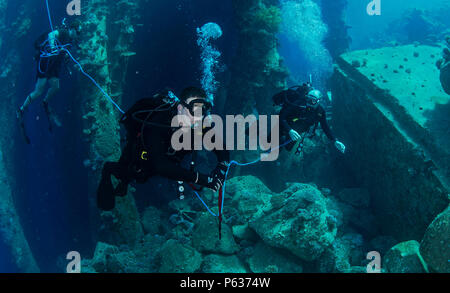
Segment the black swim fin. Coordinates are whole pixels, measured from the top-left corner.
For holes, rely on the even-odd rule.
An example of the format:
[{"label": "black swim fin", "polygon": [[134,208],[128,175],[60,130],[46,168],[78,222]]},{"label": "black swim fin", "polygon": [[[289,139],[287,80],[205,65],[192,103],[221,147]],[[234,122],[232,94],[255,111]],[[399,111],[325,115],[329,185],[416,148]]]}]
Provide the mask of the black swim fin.
[{"label": "black swim fin", "polygon": [[31,144],[31,141],[27,134],[25,126],[24,117],[23,118],[24,112],[24,111],[19,108],[16,113],[18,121],[19,121],[19,125],[21,130],[22,135],[24,138],[27,144]]},{"label": "black swim fin", "polygon": [[123,197],[127,195],[128,191],[128,183],[121,180],[114,190],[114,196],[121,197]]},{"label": "black swim fin", "polygon": [[52,125],[51,117],[51,113],[49,107],[48,102],[44,101],[43,100],[42,104],[44,108],[47,118],[49,126],[49,131],[52,132],[53,132]]},{"label": "black swim fin", "polygon": [[115,199],[114,190],[110,178],[102,178],[97,191],[97,207],[101,210],[106,211],[110,211],[114,209],[115,205]]}]

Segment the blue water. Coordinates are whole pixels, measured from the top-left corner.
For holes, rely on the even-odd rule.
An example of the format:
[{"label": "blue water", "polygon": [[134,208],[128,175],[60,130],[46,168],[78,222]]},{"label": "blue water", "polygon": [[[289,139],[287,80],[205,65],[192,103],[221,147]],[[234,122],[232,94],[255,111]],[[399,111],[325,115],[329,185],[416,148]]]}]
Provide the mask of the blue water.
[{"label": "blue water", "polygon": [[[53,133],[49,133],[47,119],[39,99],[29,107],[26,114],[27,131],[32,142],[32,146],[22,145],[17,153],[22,154],[17,159],[17,169],[21,171],[17,179],[20,189],[16,191],[18,213],[22,215],[22,224],[37,261],[42,271],[53,272],[61,269],[56,267],[57,259],[63,257],[70,250],[77,250],[83,255],[90,255],[95,245],[90,228],[89,200],[96,196],[88,193],[88,177],[83,162],[87,157],[86,144],[73,133],[81,133],[79,97],[73,95],[76,84],[84,76],[70,77],[66,71],[61,79],[61,89],[51,101],[51,106],[62,122],[63,128],[53,127]],[[217,4],[207,0],[191,1],[177,1],[152,2],[147,11],[143,12],[143,19],[153,19],[137,29],[136,39],[134,49],[139,56],[151,56],[151,58],[131,59],[128,71],[129,75],[122,107],[126,109],[137,100],[150,95],[166,86],[172,88],[178,92],[187,85],[199,83],[200,73],[196,28],[209,21],[215,21],[227,31],[216,44],[223,49],[222,61],[230,65],[236,42],[231,3],[225,1],[219,5],[221,9],[216,9]],[[49,29],[45,5],[36,5],[36,12],[31,20],[35,24],[23,41],[24,45],[18,53],[22,56],[33,56],[34,52],[33,44],[36,37]],[[29,68],[24,68],[18,87],[23,90],[18,94],[24,99],[34,87],[35,79],[35,62],[29,57]],[[54,26],[58,25],[65,14],[65,3],[49,0]],[[139,188],[137,201],[149,202],[148,194],[155,194],[151,183]],[[156,202],[168,200],[172,197],[162,197]],[[18,6],[11,6],[11,16]],[[203,11],[210,11],[210,15],[205,15]],[[6,263],[4,271],[10,270]]]},{"label": "blue water", "polygon": [[[82,162],[88,158],[87,144],[77,135],[82,132],[80,97],[73,95],[78,82],[91,82],[79,74],[70,77],[65,70],[61,82],[61,89],[51,102],[51,107],[61,120],[63,127],[53,126],[53,133],[49,133],[47,119],[39,99],[28,108],[25,121],[32,145],[19,144],[15,157],[16,179],[18,188],[15,192],[15,202],[25,234],[42,272],[60,271],[56,262],[72,249],[90,257],[95,246],[95,236],[96,228],[91,221],[90,204],[95,195],[88,191],[88,172]],[[221,62],[228,67],[232,64],[239,42],[232,1],[190,0],[166,0],[162,1],[150,1],[145,11],[140,11],[142,26],[135,27],[136,31],[133,49],[141,58],[130,58],[122,108],[126,109],[139,99],[146,97],[167,86],[177,92],[187,86],[199,84],[201,75],[199,51],[197,44],[196,28],[208,22],[214,22],[220,25],[224,34],[214,45],[222,51]],[[350,0],[345,19],[352,39],[351,49],[364,49],[368,39],[385,30],[389,23],[399,18],[408,9],[415,7],[431,8],[446,1],[441,0],[427,1],[383,1],[383,14],[379,17],[369,17],[364,10],[369,0]],[[29,66],[15,69],[21,72],[16,86],[21,103],[35,86],[35,63],[32,59],[34,52],[33,44],[37,36],[50,29],[44,1],[35,1],[32,14],[28,16],[33,24],[17,52]],[[289,86],[306,81],[314,68],[308,53],[300,51],[297,43],[281,33],[279,39],[280,46],[279,51],[292,75]],[[158,206],[172,199],[173,195],[162,194],[160,186],[169,183],[164,179],[153,179],[147,185],[140,186],[136,194],[137,205],[152,204]],[[65,15],[67,1],[49,0],[54,25],[59,24]],[[4,243],[0,239],[0,272],[12,272],[16,270]],[[10,0],[6,21],[9,25],[16,20],[21,2]],[[219,73],[218,79],[226,79],[226,73]],[[18,135],[12,139],[20,141],[22,137]],[[4,39],[7,44],[10,36],[4,35]],[[317,39],[315,44],[321,44],[323,40]],[[0,53],[5,55],[5,45]]]},{"label": "blue water", "polygon": [[18,270],[17,269],[12,259],[11,260],[11,255],[9,254],[8,249],[4,242],[0,239],[0,273],[6,273],[15,272]]}]

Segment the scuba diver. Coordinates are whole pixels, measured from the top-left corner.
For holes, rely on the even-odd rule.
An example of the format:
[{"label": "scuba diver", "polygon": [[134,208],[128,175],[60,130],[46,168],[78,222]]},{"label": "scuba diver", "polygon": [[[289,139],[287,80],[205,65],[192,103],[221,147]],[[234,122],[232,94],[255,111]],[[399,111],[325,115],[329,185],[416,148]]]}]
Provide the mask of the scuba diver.
[{"label": "scuba diver", "polygon": [[437,65],[437,67],[440,71],[440,80],[442,87],[447,94],[450,95],[450,36],[446,36],[446,46],[443,51],[443,58],[439,60],[438,61],[436,65]]},{"label": "scuba diver", "polygon": [[65,49],[73,46],[76,41],[81,29],[81,23],[78,21],[74,21],[67,25],[64,20],[62,26],[53,31],[42,34],[35,42],[34,46],[36,50],[35,59],[37,63],[37,79],[34,91],[28,95],[23,105],[17,111],[17,117],[20,121],[23,132],[27,143],[31,143],[25,132],[23,118],[25,110],[32,102],[43,94],[47,83],[50,85],[42,104],[49,120],[49,130],[52,131],[51,120],[60,127],[60,124],[52,114],[49,107],[49,100],[58,92],[60,85],[60,73],[62,65],[67,61],[67,54]]},{"label": "scuba diver", "polygon": [[341,152],[345,153],[346,146],[335,138],[328,124],[325,110],[320,104],[322,97],[321,91],[315,89],[308,83],[301,86],[292,87],[273,96],[274,105],[283,106],[279,114],[281,127],[280,134],[282,141],[287,141],[288,137],[293,141],[285,147],[290,151],[298,142],[298,148],[295,153],[299,155],[303,148],[303,144],[308,132],[312,129],[313,136],[319,124],[330,141],[334,142],[335,147]]},{"label": "scuba diver", "polygon": [[[135,181],[143,185],[151,176],[161,176],[176,181],[181,185],[185,182],[195,189],[194,184],[217,191],[222,187],[229,162],[229,151],[214,150],[218,163],[215,169],[208,175],[198,173],[193,169],[194,161],[189,169],[181,167],[181,162],[186,155],[191,154],[195,157],[195,151],[186,150],[176,151],[172,148],[171,139],[175,131],[185,129],[190,130],[203,119],[205,115],[195,115],[199,109],[202,114],[208,115],[212,105],[207,101],[205,90],[194,87],[184,89],[179,99],[170,91],[165,91],[150,98],[142,99],[132,106],[123,116],[120,123],[124,125],[127,132],[127,142],[118,162],[106,162],[103,167],[102,176],[97,192],[97,204],[99,209],[106,211],[114,209],[116,196],[122,197],[126,195],[129,183]],[[183,117],[187,120],[180,120],[177,128],[171,127],[171,123],[174,117]],[[112,183],[111,174],[120,181],[115,189]],[[204,128],[200,135],[206,133]]]}]

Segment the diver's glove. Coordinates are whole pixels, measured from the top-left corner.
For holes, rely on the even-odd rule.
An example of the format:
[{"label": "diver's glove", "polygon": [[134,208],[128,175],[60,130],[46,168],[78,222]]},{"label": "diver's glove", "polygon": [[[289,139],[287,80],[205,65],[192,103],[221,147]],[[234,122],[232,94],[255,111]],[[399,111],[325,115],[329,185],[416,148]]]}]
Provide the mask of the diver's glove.
[{"label": "diver's glove", "polygon": [[225,180],[226,173],[228,169],[229,163],[225,161],[224,162],[220,162],[212,172],[212,174],[211,175],[220,179],[223,181]]},{"label": "diver's glove", "polygon": [[292,129],[289,131],[289,135],[292,141],[294,141],[294,142],[299,140],[301,138],[300,134],[296,131]]},{"label": "diver's glove", "polygon": [[214,191],[215,192],[219,191],[223,184],[223,182],[224,180],[217,177],[204,175],[202,174],[197,173],[197,179],[194,183],[210,189]]},{"label": "diver's glove", "polygon": [[341,153],[345,153],[346,149],[346,147],[343,143],[339,141],[335,141],[335,146]]}]

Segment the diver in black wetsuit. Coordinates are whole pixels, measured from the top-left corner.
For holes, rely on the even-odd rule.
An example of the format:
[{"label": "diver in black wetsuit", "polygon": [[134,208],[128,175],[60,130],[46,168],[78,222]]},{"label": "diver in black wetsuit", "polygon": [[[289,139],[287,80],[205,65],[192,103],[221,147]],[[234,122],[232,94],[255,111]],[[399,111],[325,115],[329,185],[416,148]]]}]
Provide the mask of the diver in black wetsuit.
[{"label": "diver in black wetsuit", "polygon": [[78,21],[74,21],[68,25],[65,25],[51,32],[44,33],[36,40],[34,45],[36,50],[35,60],[37,61],[37,80],[34,91],[28,95],[24,103],[17,111],[17,118],[22,119],[25,110],[34,100],[43,94],[47,83],[49,84],[49,88],[42,103],[50,121],[51,113],[48,104],[49,100],[56,94],[60,86],[60,74],[61,68],[67,57],[65,50],[60,50],[60,46],[64,46],[67,48],[73,46],[76,39],[80,32],[81,26]]},{"label": "diver in black wetsuit", "polygon": [[287,149],[290,151],[297,141],[302,140],[297,151],[299,153],[302,147],[303,141],[310,130],[314,127],[313,134],[319,124],[330,141],[334,142],[336,148],[343,153],[345,152],[345,145],[337,140],[333,134],[327,122],[326,112],[320,104],[320,102],[322,95],[319,91],[314,89],[308,84],[291,88],[275,95],[273,98],[275,104],[283,106],[279,114],[281,127],[280,134],[282,138],[282,141],[286,141],[289,137],[293,142],[287,145]]},{"label": "diver in black wetsuit", "polygon": [[[169,102],[170,98],[164,93],[151,98],[138,101],[123,117],[121,121],[127,129],[127,143],[123,150],[119,162],[106,162],[103,168],[101,181],[97,191],[97,205],[102,210],[112,210],[115,206],[115,196],[126,196],[128,184],[134,180],[138,183],[145,183],[151,176],[161,176],[172,180],[195,184],[218,191],[221,187],[225,178],[225,174],[228,167],[229,155],[228,151],[214,151],[218,160],[217,166],[210,175],[199,174],[193,170],[183,168],[179,165],[184,156],[193,152],[188,150],[176,151],[172,149],[171,139],[174,132],[180,128],[171,128],[172,119],[178,115],[185,115],[193,126],[198,118],[194,116],[194,111],[202,107],[202,113],[206,113],[211,108],[206,99],[206,93],[201,89],[191,87],[184,90],[178,102]],[[112,184],[111,174],[120,181],[115,189]]]}]

